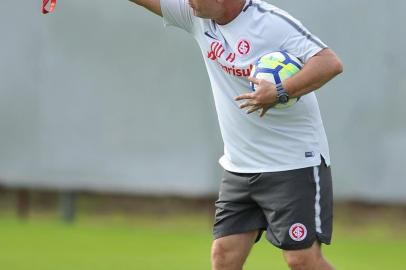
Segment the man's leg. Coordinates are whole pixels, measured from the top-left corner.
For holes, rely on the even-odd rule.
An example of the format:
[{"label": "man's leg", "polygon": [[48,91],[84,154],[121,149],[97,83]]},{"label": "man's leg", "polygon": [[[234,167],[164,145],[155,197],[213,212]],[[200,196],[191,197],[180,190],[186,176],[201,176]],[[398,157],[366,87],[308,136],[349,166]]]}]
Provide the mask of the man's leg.
[{"label": "man's leg", "polygon": [[318,242],[315,242],[312,247],[307,249],[290,251],[283,251],[284,257],[291,270],[334,270],[334,268],[323,258],[320,246]]},{"label": "man's leg", "polygon": [[242,270],[243,265],[258,235],[258,230],[240,234],[236,234],[219,238],[215,240],[212,245],[211,260],[212,258],[212,270]]},{"label": "man's leg", "polygon": [[215,215],[215,220],[213,226],[213,232],[214,240],[211,254],[213,270],[241,270],[244,263],[255,241],[259,235],[259,231],[267,228],[267,222],[263,210],[254,202],[250,196],[250,183],[262,175],[258,173],[237,173],[225,171],[220,186],[219,197],[215,204],[216,208]]}]

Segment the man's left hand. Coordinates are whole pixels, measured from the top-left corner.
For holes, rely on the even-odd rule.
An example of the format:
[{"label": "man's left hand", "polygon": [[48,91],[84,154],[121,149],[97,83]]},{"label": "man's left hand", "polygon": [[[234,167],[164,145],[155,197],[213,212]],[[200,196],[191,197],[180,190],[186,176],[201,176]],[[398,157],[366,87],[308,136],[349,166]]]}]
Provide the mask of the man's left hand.
[{"label": "man's left hand", "polygon": [[260,117],[263,117],[268,110],[277,103],[277,95],[276,86],[272,83],[266,80],[249,77],[248,80],[255,84],[256,88],[255,92],[243,94],[235,98],[236,101],[244,100],[245,102],[240,105],[240,108],[243,109],[248,107],[247,113],[249,114],[256,111],[260,110]]}]

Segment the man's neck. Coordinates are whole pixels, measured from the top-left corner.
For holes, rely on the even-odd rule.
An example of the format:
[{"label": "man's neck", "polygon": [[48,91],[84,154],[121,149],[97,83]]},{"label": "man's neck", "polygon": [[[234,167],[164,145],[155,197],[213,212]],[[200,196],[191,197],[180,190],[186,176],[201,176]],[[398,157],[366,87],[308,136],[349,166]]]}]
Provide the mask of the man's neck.
[{"label": "man's neck", "polygon": [[244,0],[237,1],[233,0],[229,1],[225,0],[229,3],[229,6],[225,9],[224,13],[221,17],[217,19],[213,19],[216,23],[220,25],[224,25],[229,23],[235,19],[242,11],[245,5],[246,1]]}]

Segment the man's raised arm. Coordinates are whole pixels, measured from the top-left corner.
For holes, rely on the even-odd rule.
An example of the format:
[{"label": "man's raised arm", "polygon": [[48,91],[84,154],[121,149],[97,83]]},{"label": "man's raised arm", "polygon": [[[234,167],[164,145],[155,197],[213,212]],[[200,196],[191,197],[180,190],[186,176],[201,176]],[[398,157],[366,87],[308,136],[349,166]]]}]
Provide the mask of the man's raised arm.
[{"label": "man's raised arm", "polygon": [[150,11],[162,17],[162,13],[160,4],[160,0],[128,0],[131,2],[144,7]]}]

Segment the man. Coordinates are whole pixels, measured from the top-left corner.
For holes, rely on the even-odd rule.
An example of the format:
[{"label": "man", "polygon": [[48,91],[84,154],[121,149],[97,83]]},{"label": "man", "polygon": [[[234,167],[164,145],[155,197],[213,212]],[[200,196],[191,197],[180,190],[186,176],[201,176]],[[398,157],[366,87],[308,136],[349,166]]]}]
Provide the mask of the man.
[{"label": "man", "polygon": [[[332,229],[332,189],[328,145],[314,91],[342,72],[342,65],[335,53],[286,12],[259,0],[130,0],[165,18],[163,23],[184,29],[196,39],[202,51],[210,79],[224,144],[224,155],[219,162],[225,170],[216,207],[212,253],[212,270],[234,270],[241,269],[253,245],[265,230],[267,239],[282,250],[287,263],[291,269],[320,270],[334,269],[323,257],[320,248],[321,243],[330,244]],[[272,51],[285,51],[299,58],[304,64],[302,70],[294,76],[277,85],[266,81],[248,77],[253,64],[261,56]],[[272,108],[275,104],[286,102],[286,97],[301,97],[293,106],[283,109]],[[249,90],[249,81],[257,85],[255,93]]]}]

